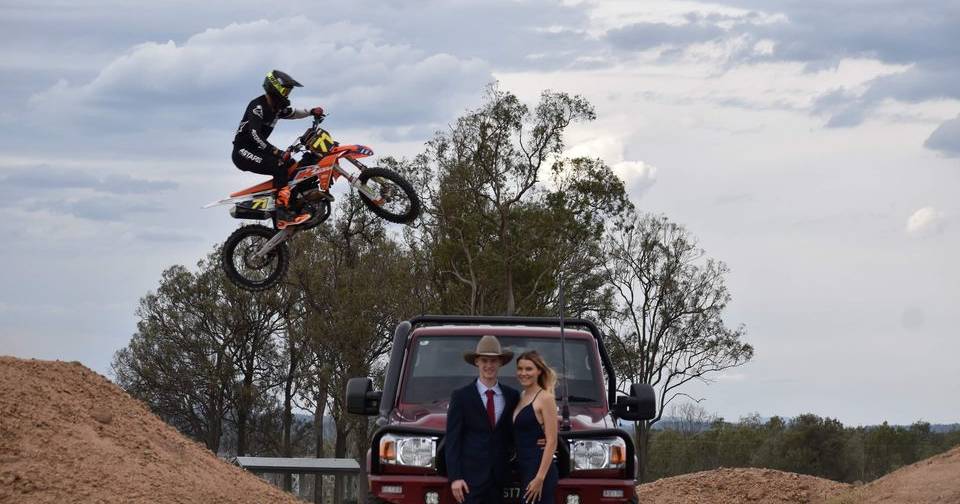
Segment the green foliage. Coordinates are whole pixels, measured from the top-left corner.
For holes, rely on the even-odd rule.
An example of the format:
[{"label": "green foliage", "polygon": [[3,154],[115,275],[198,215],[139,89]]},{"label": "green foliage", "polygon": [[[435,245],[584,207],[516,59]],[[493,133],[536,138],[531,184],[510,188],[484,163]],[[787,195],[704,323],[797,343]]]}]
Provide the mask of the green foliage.
[{"label": "green foliage", "polygon": [[734,424],[718,421],[706,430],[685,432],[673,429],[652,431],[648,475],[651,480],[721,467],[759,467],[811,475],[848,483],[872,481],[901,467],[943,452],[960,444],[960,431],[941,433],[931,432],[929,424],[920,422],[908,427],[899,426],[845,427],[837,420],[805,413],[788,421],[776,416],[763,423],[756,414]]},{"label": "green foliage", "polygon": [[[431,174],[424,182],[427,210],[420,246],[429,254],[434,270],[432,277],[442,313],[543,315],[555,313],[557,282],[563,276],[576,315],[609,307],[610,291],[604,287],[599,268],[603,258],[598,246],[607,220],[630,206],[623,184],[602,161],[585,159],[562,160],[564,131],[573,122],[593,120],[593,107],[582,97],[545,91],[532,111],[512,94],[491,85],[484,104],[460,118],[449,132],[438,133],[428,144],[427,149],[416,161],[421,173]],[[551,185],[541,179],[549,175]]]},{"label": "green foliage", "polygon": [[268,342],[252,343],[258,334],[271,334],[277,327],[279,298],[275,295],[254,296],[231,285],[221,273],[215,253],[199,263],[196,274],[179,265],[164,271],[157,291],[142,298],[137,313],[140,320],[129,345],[115,354],[113,368],[118,384],[134,396],[142,400],[162,418],[215,451],[219,448],[223,427],[233,405],[244,401],[240,396],[245,393],[236,377],[251,344],[256,345],[261,356],[272,351]]}]

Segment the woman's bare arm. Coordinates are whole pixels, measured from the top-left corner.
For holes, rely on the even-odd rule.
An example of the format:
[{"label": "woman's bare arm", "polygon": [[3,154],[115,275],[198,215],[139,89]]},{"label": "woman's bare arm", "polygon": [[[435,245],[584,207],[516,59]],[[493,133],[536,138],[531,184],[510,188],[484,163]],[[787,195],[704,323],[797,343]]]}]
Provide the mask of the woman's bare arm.
[{"label": "woman's bare arm", "polygon": [[540,465],[537,474],[540,479],[545,479],[546,475],[550,468],[557,447],[558,425],[558,417],[556,400],[553,394],[546,392],[537,397],[534,407],[540,414],[543,422],[543,427],[545,434],[545,443],[544,450]]}]

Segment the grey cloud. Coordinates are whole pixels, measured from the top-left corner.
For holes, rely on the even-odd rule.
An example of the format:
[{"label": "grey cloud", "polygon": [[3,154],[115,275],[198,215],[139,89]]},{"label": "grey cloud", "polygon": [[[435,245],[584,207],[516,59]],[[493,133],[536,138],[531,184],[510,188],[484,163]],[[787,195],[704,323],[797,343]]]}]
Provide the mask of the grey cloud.
[{"label": "grey cloud", "polygon": [[92,188],[98,186],[101,182],[95,177],[82,171],[74,170],[53,169],[45,164],[33,167],[11,169],[0,178],[0,182],[6,188],[37,190],[50,190],[84,188]]},{"label": "grey cloud", "polygon": [[178,184],[171,181],[154,181],[136,178],[123,174],[98,177],[84,171],[74,169],[70,170],[42,165],[34,167],[12,169],[5,175],[0,176],[0,184],[7,188],[15,190],[44,191],[51,191],[67,189],[90,189],[98,192],[114,194],[147,194],[176,189]]},{"label": "grey cloud", "polygon": [[[547,70],[564,68],[573,63],[573,59],[563,55],[573,52],[579,55],[599,53],[604,45],[578,30],[587,27],[590,5],[567,5],[547,0],[535,0],[520,2],[505,0],[490,1],[432,2],[428,8],[416,3],[411,4],[422,14],[410,16],[408,12],[392,13],[404,17],[404,23],[395,23],[392,18],[381,19],[380,25],[391,39],[403,40],[418,48],[452,54],[462,57],[483,59],[504,70]],[[543,54],[542,58],[533,61],[527,58],[528,54]]]},{"label": "grey cloud", "polygon": [[72,201],[60,201],[52,202],[46,205],[41,205],[40,208],[48,208],[84,219],[96,221],[115,222],[126,221],[131,214],[142,214],[160,212],[160,207],[141,201],[131,201],[123,198],[107,197],[87,198]]},{"label": "grey cloud", "polygon": [[177,243],[202,242],[208,239],[208,237],[202,237],[192,233],[188,233],[176,230],[157,229],[153,230],[143,231],[136,233],[137,238],[141,239],[148,242],[161,243]]},{"label": "grey cloud", "polygon": [[[755,10],[740,16],[704,16],[692,13],[684,25],[638,24],[611,32],[607,37],[613,45],[622,49],[642,49],[658,46],[673,46],[676,52],[692,44],[719,39],[739,39],[745,49],[732,52],[729,65],[784,61],[805,63],[809,70],[835,66],[842,58],[863,58],[876,59],[885,63],[912,65],[901,73],[879,77],[869,83],[865,92],[859,95],[843,90],[834,90],[815,101],[814,112],[828,116],[827,127],[846,127],[859,125],[885,98],[912,103],[943,98],[960,99],[960,52],[956,51],[957,29],[960,24],[960,4],[951,0],[899,0],[880,2],[858,0],[839,3],[827,0],[790,0],[773,5],[762,0],[721,0],[721,4]],[[758,53],[751,49],[755,43],[766,40],[773,43],[772,53]]]},{"label": "grey cloud", "polygon": [[[808,63],[834,63],[845,57],[875,58],[888,63],[907,64],[928,61],[957,60],[955,48],[956,27],[960,21],[960,10],[955,2],[945,0],[931,1],[899,0],[879,3],[862,1],[839,3],[827,0],[797,1],[780,2],[774,5],[764,1],[748,0],[724,0],[718,3],[754,10],[739,16],[701,15],[694,13],[687,15],[687,24],[677,25],[638,24],[610,33],[612,40],[624,47],[646,48],[658,45],[702,42],[724,35],[729,38],[745,37],[751,41],[771,40],[775,44],[773,52],[767,55],[748,53],[736,54],[741,62],[762,61],[794,61]],[[757,10],[770,16],[760,16]],[[623,36],[632,33],[633,38]]]},{"label": "grey cloud", "polygon": [[[52,118],[67,118],[61,128],[75,128],[80,122],[104,135],[143,131],[161,127],[196,130],[218,123],[223,128],[233,128],[248,100],[262,93],[260,82],[268,68],[284,68],[307,86],[292,97],[295,105],[308,106],[322,104],[348,125],[407,126],[446,118],[450,111],[462,108],[493,78],[490,67],[483,61],[442,53],[431,53],[412,46],[384,42],[362,25],[341,24],[315,31],[316,22],[304,16],[272,22],[260,21],[206,30],[182,42],[141,43],[103,67],[96,77],[84,83],[61,82],[32,96],[30,112],[40,117],[32,125],[49,129]],[[354,32],[368,33],[373,39],[358,39]]]},{"label": "grey cloud", "polygon": [[941,124],[928,138],[923,145],[930,149],[938,151],[949,157],[960,157],[960,114],[958,117],[947,121]]},{"label": "grey cloud", "polygon": [[[860,96],[843,90],[831,92],[820,97],[816,100],[815,110],[829,115],[827,127],[846,127],[859,125],[873,109],[886,99],[892,99],[907,103],[918,103],[930,100],[949,99],[960,99],[960,88],[956,84],[960,79],[960,68],[937,61],[919,63],[900,73],[882,76],[870,81],[866,92]],[[960,59],[955,63],[960,64]]]},{"label": "grey cloud", "polygon": [[672,25],[664,23],[637,23],[609,32],[606,36],[615,46],[626,48],[642,50],[665,45],[686,45],[704,42],[720,38],[728,32],[718,26],[701,23],[690,23],[683,25]]},{"label": "grey cloud", "polygon": [[178,184],[171,181],[153,181],[135,178],[128,175],[111,175],[103,178],[96,190],[118,194],[145,194],[176,189]]},{"label": "grey cloud", "polygon": [[[18,46],[36,50],[35,58],[0,58],[1,82],[7,92],[0,96],[0,151],[28,156],[49,147],[50,136],[60,138],[53,148],[60,155],[80,155],[108,150],[125,155],[188,159],[213,152],[209,145],[226,146],[247,102],[259,94],[264,73],[271,68],[285,69],[306,85],[293,96],[294,106],[324,105],[331,113],[331,125],[372,128],[392,137],[436,128],[475,104],[485,85],[494,79],[493,71],[604,67],[617,62],[606,58],[606,44],[586,34],[590,5],[567,6],[548,0],[480,0],[382,3],[365,0],[325,6],[322,15],[314,15],[316,4],[306,0],[275,1],[272,17],[265,19],[262,1],[240,0],[224,4],[169,0],[150,9],[149,16],[132,3],[83,1],[54,8],[46,1],[13,0],[0,6],[0,27]],[[216,136],[215,144],[199,145],[199,135]],[[152,135],[149,143],[130,145],[146,134]],[[32,68],[35,60],[42,63],[42,72]]]},{"label": "grey cloud", "polygon": [[776,23],[742,23],[735,29],[760,39],[765,38],[778,42],[771,59],[794,61],[819,61],[835,59],[839,57],[870,57],[891,63],[907,63],[957,57],[955,50],[955,30],[960,17],[960,8],[952,0],[898,0],[879,2],[860,0],[841,2],[826,0],[789,0],[772,5],[763,0],[721,0],[722,4],[774,14],[779,13],[785,15],[785,21]]},{"label": "grey cloud", "polygon": [[858,102],[841,109],[831,115],[825,125],[827,128],[839,128],[854,127],[860,124],[864,121],[866,115],[866,111],[862,104]]}]

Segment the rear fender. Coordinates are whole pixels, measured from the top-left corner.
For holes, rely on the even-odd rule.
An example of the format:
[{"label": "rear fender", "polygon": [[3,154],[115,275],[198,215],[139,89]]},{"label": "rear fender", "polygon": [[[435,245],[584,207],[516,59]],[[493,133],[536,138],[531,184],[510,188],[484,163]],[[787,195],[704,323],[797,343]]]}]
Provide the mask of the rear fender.
[{"label": "rear fender", "polygon": [[[209,203],[202,208],[211,208],[216,206],[240,204],[246,202],[256,202],[263,201],[263,203],[256,203],[257,206],[262,205],[266,205],[271,209],[273,208],[274,193],[273,189],[265,191],[242,195],[243,196],[230,197]],[[267,208],[256,208],[259,209],[269,209]]]}]

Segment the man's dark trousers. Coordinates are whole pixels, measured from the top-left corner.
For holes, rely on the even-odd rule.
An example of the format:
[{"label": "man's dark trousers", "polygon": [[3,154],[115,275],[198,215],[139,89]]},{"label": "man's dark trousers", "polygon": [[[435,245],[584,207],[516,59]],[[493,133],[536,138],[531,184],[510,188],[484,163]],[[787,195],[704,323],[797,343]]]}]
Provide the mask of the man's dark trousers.
[{"label": "man's dark trousers", "polygon": [[466,481],[469,490],[465,503],[501,503],[504,486],[511,475],[510,456],[513,448],[512,415],[519,401],[519,392],[501,383],[499,385],[505,399],[505,407],[495,427],[491,427],[486,408],[479,394],[476,379],[468,385],[453,392],[448,409],[445,442],[445,460],[449,483],[462,479]]}]

